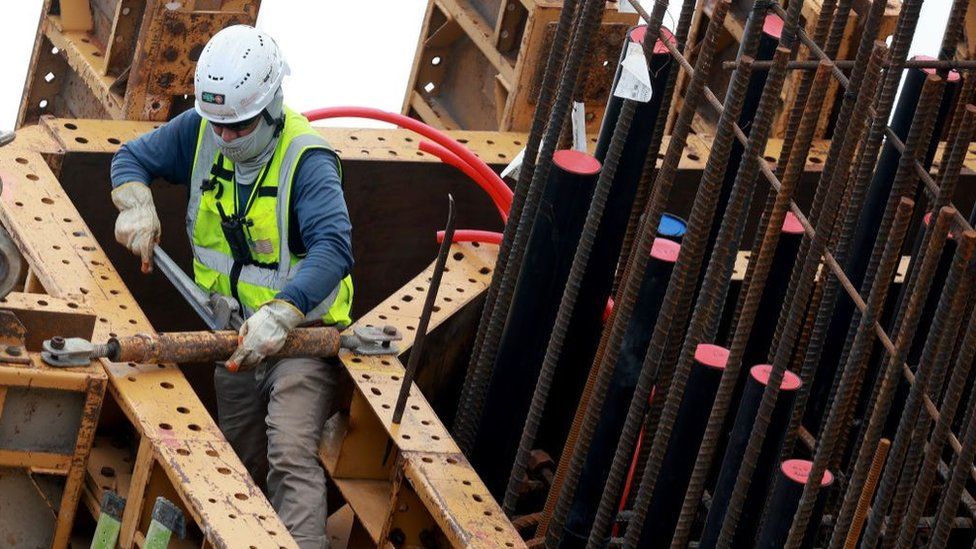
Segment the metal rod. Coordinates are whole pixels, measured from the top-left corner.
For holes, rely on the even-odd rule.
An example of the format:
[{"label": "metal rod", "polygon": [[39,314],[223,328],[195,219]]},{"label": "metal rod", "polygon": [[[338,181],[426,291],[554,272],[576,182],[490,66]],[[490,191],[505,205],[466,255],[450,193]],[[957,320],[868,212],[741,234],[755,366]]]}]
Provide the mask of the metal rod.
[{"label": "metal rod", "polygon": [[820,435],[811,473],[803,492],[787,541],[787,547],[798,547],[806,537],[810,518],[819,494],[823,474],[835,461],[838,439],[836,435],[842,427],[842,423],[847,422],[853,408],[859,385],[858,379],[864,375],[870,350],[874,340],[872,328],[879,318],[898,263],[904,238],[911,220],[914,202],[904,196],[898,204],[881,259],[877,280],[871,289],[866,312],[861,317],[850,353],[842,372],[837,394]]},{"label": "metal rod", "polygon": [[[913,59],[905,62],[902,69],[927,69],[969,71],[976,69],[976,60],[961,59],[957,60],[951,59],[944,60],[932,59]],[[792,61],[787,64],[787,70],[797,70],[812,71],[816,70],[819,60],[811,59],[799,61]],[[756,61],[752,68],[757,71],[769,71],[772,66],[772,61]],[[854,67],[855,60],[834,60],[835,65],[842,70],[848,70]],[[722,70],[733,70],[737,67],[738,61],[727,61],[722,64]]]},{"label": "metal rod", "polygon": [[416,334],[405,371],[392,417],[392,423],[398,425],[401,421],[406,405],[412,383],[417,371],[422,353],[427,331],[432,314],[450,250],[456,225],[455,201],[452,195],[448,193],[448,214],[444,236],[436,259],[420,317],[417,325]]},{"label": "metal rod", "polygon": [[[865,482],[859,494],[851,526],[848,530],[846,539],[844,543],[844,549],[856,549],[859,538],[872,500],[891,444],[890,440],[882,438],[878,444]],[[848,494],[859,493],[848,486]]]},{"label": "metal rod", "polygon": [[[527,140],[523,163],[513,196],[509,217],[510,221],[506,224],[495,267],[481,314],[475,341],[459,400],[458,412],[451,432],[462,450],[468,450],[473,444],[490,378],[491,361],[480,360],[487,329],[494,312],[501,283],[507,268],[518,226],[518,222],[523,216],[531,182],[534,176],[541,141],[546,130],[547,117],[552,109],[554,84],[558,81],[572,30],[573,12],[578,0],[565,0],[554,36],[550,55],[547,60],[537,105]],[[530,206],[529,215],[535,215]]]},{"label": "metal rod", "polygon": [[[661,168],[658,172],[643,226],[638,236],[635,252],[631,254],[627,270],[631,273],[626,278],[612,316],[604,352],[601,358],[598,375],[566,471],[565,478],[560,488],[558,498],[555,502],[546,537],[546,545],[551,548],[558,544],[581,470],[603,402],[624,333],[630,318],[657,224],[661,218],[690,129],[691,122],[697,108],[714,53],[716,44],[729,3],[725,0],[716,5],[696,66],[701,70],[692,80]],[[657,24],[649,27],[658,29],[667,5],[656,4],[655,15],[658,19]]]}]

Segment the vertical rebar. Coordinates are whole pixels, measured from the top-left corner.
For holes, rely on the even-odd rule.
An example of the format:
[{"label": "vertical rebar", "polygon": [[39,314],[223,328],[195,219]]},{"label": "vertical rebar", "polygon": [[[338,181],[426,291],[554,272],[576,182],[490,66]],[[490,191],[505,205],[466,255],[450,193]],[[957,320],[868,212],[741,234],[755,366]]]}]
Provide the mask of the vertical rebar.
[{"label": "vertical rebar", "polygon": [[942,208],[931,228],[933,237],[920,258],[919,278],[915,281],[910,281],[905,319],[898,333],[895,343],[895,353],[891,355],[881,378],[881,385],[864,434],[839,518],[835,524],[829,545],[830,549],[837,549],[843,545],[849,528],[856,501],[852,495],[860,492],[864,485],[874,451],[881,437],[902,372],[907,354],[920,320],[922,306],[931,287],[932,277],[938,263],[951,220],[957,214],[954,208]]},{"label": "vertical rebar", "polygon": [[584,222],[582,232],[558,309],[523,429],[519,445],[504,494],[503,509],[509,514],[514,512],[518,494],[518,488],[526,469],[551,386],[582,281],[604,212],[626,139],[630,129],[636,107],[635,101],[625,100]]},{"label": "vertical rebar", "polygon": [[[622,339],[631,315],[656,229],[664,209],[690,129],[691,121],[701,100],[706,78],[712,62],[718,37],[729,7],[728,0],[717,3],[696,63],[696,72],[690,83],[662,166],[657,175],[643,225],[638,235],[637,243],[629,261],[629,273],[616,303],[599,369],[580,429],[555,503],[546,534],[546,545],[551,548],[558,544],[573,495],[610,379]],[[662,10],[655,28],[651,20],[651,29],[659,28],[663,14]]]},{"label": "vertical rebar", "polygon": [[695,518],[721,430],[726,418],[742,364],[742,359],[777,245],[783,221],[805,165],[805,159],[810,146],[832,66],[825,61],[818,69],[808,109],[797,132],[797,138],[780,188],[776,194],[764,231],[760,249],[749,259],[755,266],[752,278],[742,290],[747,293],[735,330],[730,351],[730,357],[712,409],[682,508],[672,546],[686,543]]},{"label": "vertical rebar", "polygon": [[[913,543],[917,527],[929,497],[931,486],[937,470],[939,460],[949,432],[976,353],[976,314],[971,314],[959,353],[942,403],[933,433],[925,451],[924,461],[918,475],[914,480],[911,499],[896,546],[900,549],[905,549]],[[948,356],[956,346],[957,340],[953,338],[942,342],[940,352],[936,360],[948,360]],[[971,245],[976,232],[968,232],[962,236],[962,246]],[[923,426],[928,427],[928,417],[924,417]],[[912,470],[907,468],[903,475],[908,476]],[[921,430],[922,425],[916,425],[916,430]]]},{"label": "vertical rebar", "polygon": [[539,153],[539,146],[547,129],[546,122],[552,108],[554,83],[558,80],[572,29],[573,12],[578,0],[565,0],[546,65],[537,104],[527,141],[522,168],[514,192],[509,215],[510,221],[506,224],[495,267],[482,310],[475,341],[463,384],[452,434],[462,450],[467,451],[473,442],[487,390],[492,362],[480,360],[481,352],[489,322],[493,316],[501,283],[507,269],[519,221],[525,213],[528,218],[534,217],[534,211],[524,212]]},{"label": "vertical rebar", "polygon": [[[943,80],[937,76],[932,75],[927,78],[922,91],[921,98],[906,143],[906,148],[900,159],[898,168],[879,231],[886,231],[891,224],[897,202],[900,198],[912,196],[918,180],[914,167],[915,161],[926,153],[931,136],[935,112],[942,94]],[[868,269],[870,277],[866,276],[864,284],[873,283],[882,252],[883,244],[879,239],[875,244]],[[856,499],[849,493],[837,518],[838,522],[848,525],[855,508]]]},{"label": "vertical rebar", "polygon": [[[870,98],[874,95],[870,86],[864,86],[860,88],[843,148],[838,153],[837,164],[832,174],[823,204],[823,208],[817,231],[810,246],[810,251],[804,259],[795,293],[788,307],[784,305],[779,322],[785,326],[772,362],[773,370],[770,382],[766,389],[757,419],[745,453],[733,493],[729,510],[723,523],[720,544],[732,537],[762,445],[779,392],[783,374],[792,355],[794,341],[801,327],[807,302],[813,288],[817,269],[829,238],[829,229],[833,224],[845,186],[857,136],[863,133]],[[878,56],[872,55],[873,74],[877,74],[880,69]],[[875,44],[875,52],[883,48],[884,44]]]},{"label": "vertical rebar", "polygon": [[968,424],[965,428],[965,432],[960,452],[956,457],[950,478],[945,488],[945,492],[935,517],[935,527],[931,539],[931,547],[946,547],[962,494],[966,487],[968,476],[976,455],[976,413],[971,413],[969,417]]},{"label": "vertical rebar", "polygon": [[877,281],[872,287],[867,302],[867,308],[861,317],[848,359],[842,371],[837,397],[830,409],[821,433],[809,478],[803,492],[787,541],[787,547],[798,548],[806,536],[810,517],[819,493],[823,473],[834,463],[838,438],[837,434],[848,417],[854,404],[858,385],[857,378],[863,376],[869,352],[874,341],[874,326],[879,317],[898,263],[904,237],[911,219],[914,201],[903,197],[898,204],[881,259]]}]

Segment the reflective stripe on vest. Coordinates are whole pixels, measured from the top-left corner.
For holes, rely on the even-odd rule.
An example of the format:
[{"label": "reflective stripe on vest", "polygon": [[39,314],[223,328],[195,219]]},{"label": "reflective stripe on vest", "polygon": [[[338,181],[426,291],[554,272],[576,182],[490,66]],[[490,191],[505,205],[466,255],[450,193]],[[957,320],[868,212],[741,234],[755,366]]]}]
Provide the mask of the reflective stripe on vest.
[{"label": "reflective stripe on vest", "polygon": [[[247,217],[255,223],[248,231],[268,238],[256,239],[261,247],[252,244],[252,254],[259,265],[235,262],[212,207],[218,203],[224,204],[226,212],[231,215],[235,210],[220,193],[226,192],[233,197],[235,183],[218,179],[218,189],[204,190],[203,183],[212,179],[211,171],[219,154],[216,134],[206,129],[210,126],[205,120],[201,122],[192,172],[186,226],[194,257],[194,275],[196,282],[205,290],[233,296],[236,276],[236,296],[248,315],[275,296],[299,271],[302,260],[290,252],[288,227],[293,173],[303,152],[311,148],[332,149],[301,115],[286,108],[286,123],[274,153],[266,168],[269,174],[261,189],[271,190],[254,198],[254,203]],[[348,325],[353,290],[351,277],[347,276],[305,317],[310,320],[320,318],[328,324]],[[205,214],[200,213],[206,203]]]}]

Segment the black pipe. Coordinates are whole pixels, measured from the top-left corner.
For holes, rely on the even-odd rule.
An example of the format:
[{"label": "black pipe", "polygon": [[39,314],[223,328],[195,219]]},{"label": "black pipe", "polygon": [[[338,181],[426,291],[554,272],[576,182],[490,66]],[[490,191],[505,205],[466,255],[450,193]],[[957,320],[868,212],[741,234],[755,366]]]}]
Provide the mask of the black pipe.
[{"label": "black pipe", "polygon": [[[773,259],[767,284],[764,288],[752,329],[743,354],[742,364],[762,364],[770,360],[769,350],[774,334],[779,313],[786,296],[789,284],[789,276],[792,271],[804,232],[803,226],[792,212],[787,212],[781,229],[781,233]],[[740,382],[746,377],[742,375]]]},{"label": "black pipe", "polygon": [[[536,444],[554,456],[558,456],[565,441],[597,349],[602,328],[602,314],[609,298],[627,224],[658,116],[664,100],[663,93],[669,71],[675,66],[664,44],[659,40],[648,63],[654,95],[648,103],[637,103],[633,121],[625,142],[586,270],[581,281],[576,304],[569,325],[544,417]],[[604,159],[624,101],[610,94],[594,155],[601,163]],[[646,26],[632,28],[620,56],[622,62],[629,43],[643,44]],[[621,70],[619,63],[613,87],[620,78]]]},{"label": "black pipe", "polygon": [[[766,364],[752,367],[746,383],[718,477],[699,546],[700,549],[715,548],[753,426],[772,367]],[[796,393],[801,385],[800,377],[789,371],[785,371],[781,388],[759,457],[730,547],[734,549],[751,549],[762,514],[767,492],[779,459],[782,443],[789,425]]]},{"label": "black pipe", "polygon": [[499,499],[504,493],[518,447],[522,427],[529,408],[548,340],[566,282],[601,166],[599,161],[587,154],[572,150],[560,150],[554,154],[552,167],[531,232],[498,350],[477,435],[471,455],[477,470],[494,496]]},{"label": "black pipe", "polygon": [[[854,286],[860,289],[865,277],[871,255],[897,170],[901,155],[891,143],[886,141],[881,154],[863,206],[849,257],[845,259],[845,271]],[[843,350],[843,344],[853,316],[854,304],[845,294],[838,300],[825,339],[829,344],[824,346],[804,414],[804,425],[812,432],[819,430],[828,404],[830,392]],[[926,77],[930,74],[935,74],[935,69],[907,69],[905,73],[905,80],[890,125],[894,133],[904,142],[908,135]],[[959,74],[953,70],[948,77],[932,135],[940,136],[949,121],[955,97],[959,89]],[[940,139],[934,138],[923,160],[923,165],[927,168],[931,167]],[[916,204],[922,204],[923,196],[916,195]],[[926,56],[917,56],[912,59],[933,59]],[[922,212],[924,208],[919,207],[915,211]]]},{"label": "black pipe", "polygon": [[679,245],[666,239],[656,238],[652,247],[651,259],[648,263],[632,316],[625,333],[605,402],[577,487],[560,547],[564,549],[570,548],[585,547],[606,481],[642,365],[651,333],[667,288],[669,279],[680,249]]},{"label": "black pipe", "polygon": [[674,424],[674,431],[678,436],[671,437],[663,459],[660,471],[642,529],[638,546],[642,549],[659,549],[669,547],[701,442],[729,353],[726,348],[710,344],[699,344],[696,349],[694,361]]},{"label": "black pipe", "polygon": [[[779,549],[785,546],[794,515],[796,511],[812,467],[812,461],[798,459],[783,461],[778,469],[768,505],[768,512],[756,545],[756,549]],[[821,489],[810,519],[810,524],[819,524],[826,500],[827,490]],[[817,528],[809,527],[800,548],[805,549],[811,548],[816,537]],[[829,487],[833,482],[833,474],[829,471],[825,471],[821,481],[821,488]]]}]

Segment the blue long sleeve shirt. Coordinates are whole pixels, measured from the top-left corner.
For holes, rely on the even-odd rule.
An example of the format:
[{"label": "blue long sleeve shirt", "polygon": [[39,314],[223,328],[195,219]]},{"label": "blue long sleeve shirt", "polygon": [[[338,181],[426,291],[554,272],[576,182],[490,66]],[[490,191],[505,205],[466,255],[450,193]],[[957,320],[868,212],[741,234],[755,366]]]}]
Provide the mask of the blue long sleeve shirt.
[{"label": "blue long sleeve shirt", "polygon": [[[308,150],[300,159],[292,184],[289,245],[294,254],[306,254],[298,272],[276,297],[289,301],[306,314],[323,300],[351,270],[353,262],[351,247],[351,225],[343,195],[337,157],[328,150]],[[124,144],[114,156],[111,167],[111,177],[113,188],[132,181],[148,184],[158,177],[175,184],[189,185],[201,117],[192,108],[156,129]],[[241,194],[246,196],[250,189],[243,188]]]}]

